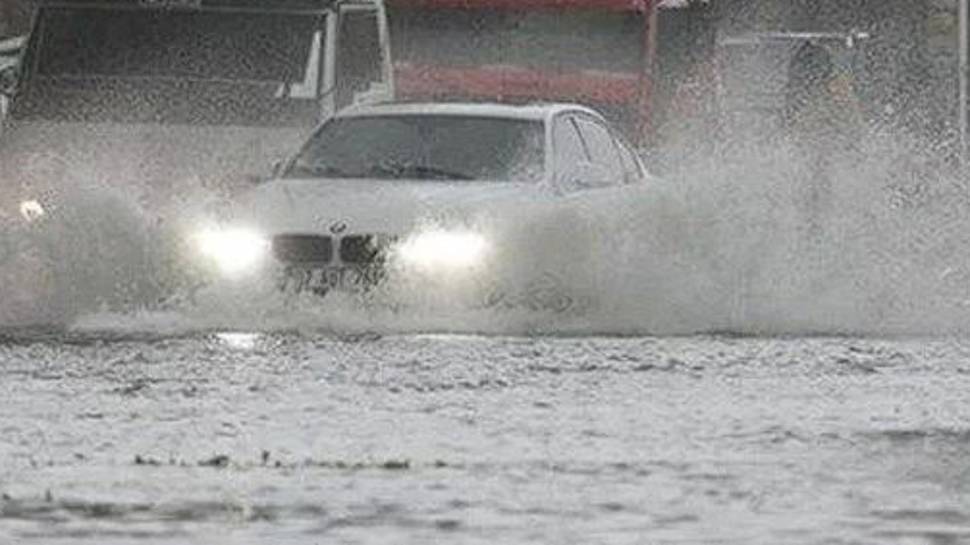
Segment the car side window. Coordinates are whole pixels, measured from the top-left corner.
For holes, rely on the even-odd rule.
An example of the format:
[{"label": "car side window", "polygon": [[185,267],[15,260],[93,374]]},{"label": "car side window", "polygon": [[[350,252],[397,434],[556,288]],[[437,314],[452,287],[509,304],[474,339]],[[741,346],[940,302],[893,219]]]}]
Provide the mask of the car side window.
[{"label": "car side window", "polygon": [[585,146],[578,132],[574,122],[570,116],[560,116],[556,118],[553,130],[553,141],[556,170],[555,174],[558,177],[575,173],[581,164],[589,160]]},{"label": "car side window", "polygon": [[609,176],[609,181],[613,183],[622,183],[625,177],[624,170],[616,144],[608,129],[598,122],[581,116],[577,121],[580,134],[589,151],[591,161],[603,169]]}]

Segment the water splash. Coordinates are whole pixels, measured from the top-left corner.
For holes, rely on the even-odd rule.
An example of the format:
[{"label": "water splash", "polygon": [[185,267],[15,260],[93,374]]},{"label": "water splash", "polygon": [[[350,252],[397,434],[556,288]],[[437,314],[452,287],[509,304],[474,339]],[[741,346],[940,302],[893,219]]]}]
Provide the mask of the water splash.
[{"label": "water splash", "polygon": [[852,154],[830,157],[786,139],[734,138],[715,153],[690,156],[675,164],[665,179],[613,192],[593,192],[541,202],[502,202],[484,206],[463,220],[463,226],[484,234],[494,251],[491,262],[472,277],[447,279],[403,273],[365,301],[351,295],[287,298],[275,290],[273,279],[202,288],[177,281],[182,275],[180,240],[221,202],[219,195],[190,182],[177,188],[163,209],[147,210],[127,195],[109,188],[63,189],[44,216],[26,225],[15,207],[7,211],[0,235],[0,274],[4,287],[0,308],[0,326],[52,323],[90,329],[161,331],[295,329],[392,332],[437,331],[507,334],[659,334],[728,331],[749,334],[853,333],[871,335],[965,333],[970,315],[970,193],[961,175],[926,169],[936,157],[932,146],[884,129],[871,129]]},{"label": "water splash", "polygon": [[[353,295],[283,297],[270,279],[242,285],[211,286],[158,311],[89,314],[74,325],[81,328],[303,330],[404,332],[437,331],[507,334],[660,334],[728,331],[746,334],[859,334],[878,335],[964,333],[970,312],[968,196],[960,180],[937,178],[926,196],[893,186],[897,147],[874,139],[863,163],[842,166],[829,181],[821,204],[804,173],[811,170],[800,155],[788,147],[760,148],[748,159],[736,153],[729,162],[693,165],[688,174],[640,188],[589,194],[548,203],[505,204],[485,208],[467,221],[499,248],[493,263],[469,279],[442,283],[440,278],[399,278],[365,300]],[[521,304],[499,305],[482,304],[482,295],[495,287],[510,293],[532,290],[545,280],[551,293],[569,298],[566,306]]]}]

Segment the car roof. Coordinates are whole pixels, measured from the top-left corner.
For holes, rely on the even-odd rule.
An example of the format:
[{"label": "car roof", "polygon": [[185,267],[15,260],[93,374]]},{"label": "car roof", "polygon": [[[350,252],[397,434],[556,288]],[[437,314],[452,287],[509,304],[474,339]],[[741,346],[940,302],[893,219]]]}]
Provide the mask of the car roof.
[{"label": "car roof", "polygon": [[600,119],[603,117],[595,111],[580,104],[564,103],[546,103],[523,105],[514,105],[494,103],[389,103],[359,106],[353,106],[338,113],[336,117],[345,118],[356,117],[408,115],[440,115],[499,118],[542,121],[546,121],[561,113],[568,112],[586,113]]}]

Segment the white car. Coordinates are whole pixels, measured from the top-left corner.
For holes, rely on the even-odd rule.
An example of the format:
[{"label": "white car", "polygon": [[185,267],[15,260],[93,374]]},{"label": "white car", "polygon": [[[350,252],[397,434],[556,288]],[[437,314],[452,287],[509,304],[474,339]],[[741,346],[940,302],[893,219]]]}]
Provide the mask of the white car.
[{"label": "white car", "polygon": [[[206,226],[194,235],[197,250],[226,277],[241,277],[258,270],[273,270],[286,290],[325,293],[335,290],[365,291],[382,284],[397,273],[429,279],[437,290],[443,278],[453,279],[458,275],[492,277],[507,245],[529,246],[528,236],[536,227],[522,227],[514,235],[500,226],[505,219],[527,220],[530,216],[591,195],[644,187],[649,175],[633,149],[597,112],[579,105],[551,104],[525,106],[444,103],[375,105],[346,110],[322,124],[293,158],[278,167],[276,176],[241,197],[226,220]],[[542,250],[530,247],[530,255]]]}]

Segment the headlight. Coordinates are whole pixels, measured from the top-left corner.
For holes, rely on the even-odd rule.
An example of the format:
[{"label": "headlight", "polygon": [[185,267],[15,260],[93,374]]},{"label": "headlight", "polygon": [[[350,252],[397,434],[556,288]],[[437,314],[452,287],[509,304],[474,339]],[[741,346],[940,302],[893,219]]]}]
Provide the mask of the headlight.
[{"label": "headlight", "polygon": [[256,231],[243,228],[232,228],[222,229],[214,228],[201,231],[195,237],[195,241],[198,251],[204,256],[214,261],[223,273],[229,275],[237,275],[254,268],[263,260],[267,253],[269,244],[266,238]]},{"label": "headlight", "polygon": [[422,268],[447,269],[456,269],[476,266],[481,263],[488,249],[487,240],[480,234],[467,231],[456,231],[436,230],[418,234],[404,241],[399,247],[397,253],[406,264]]}]

